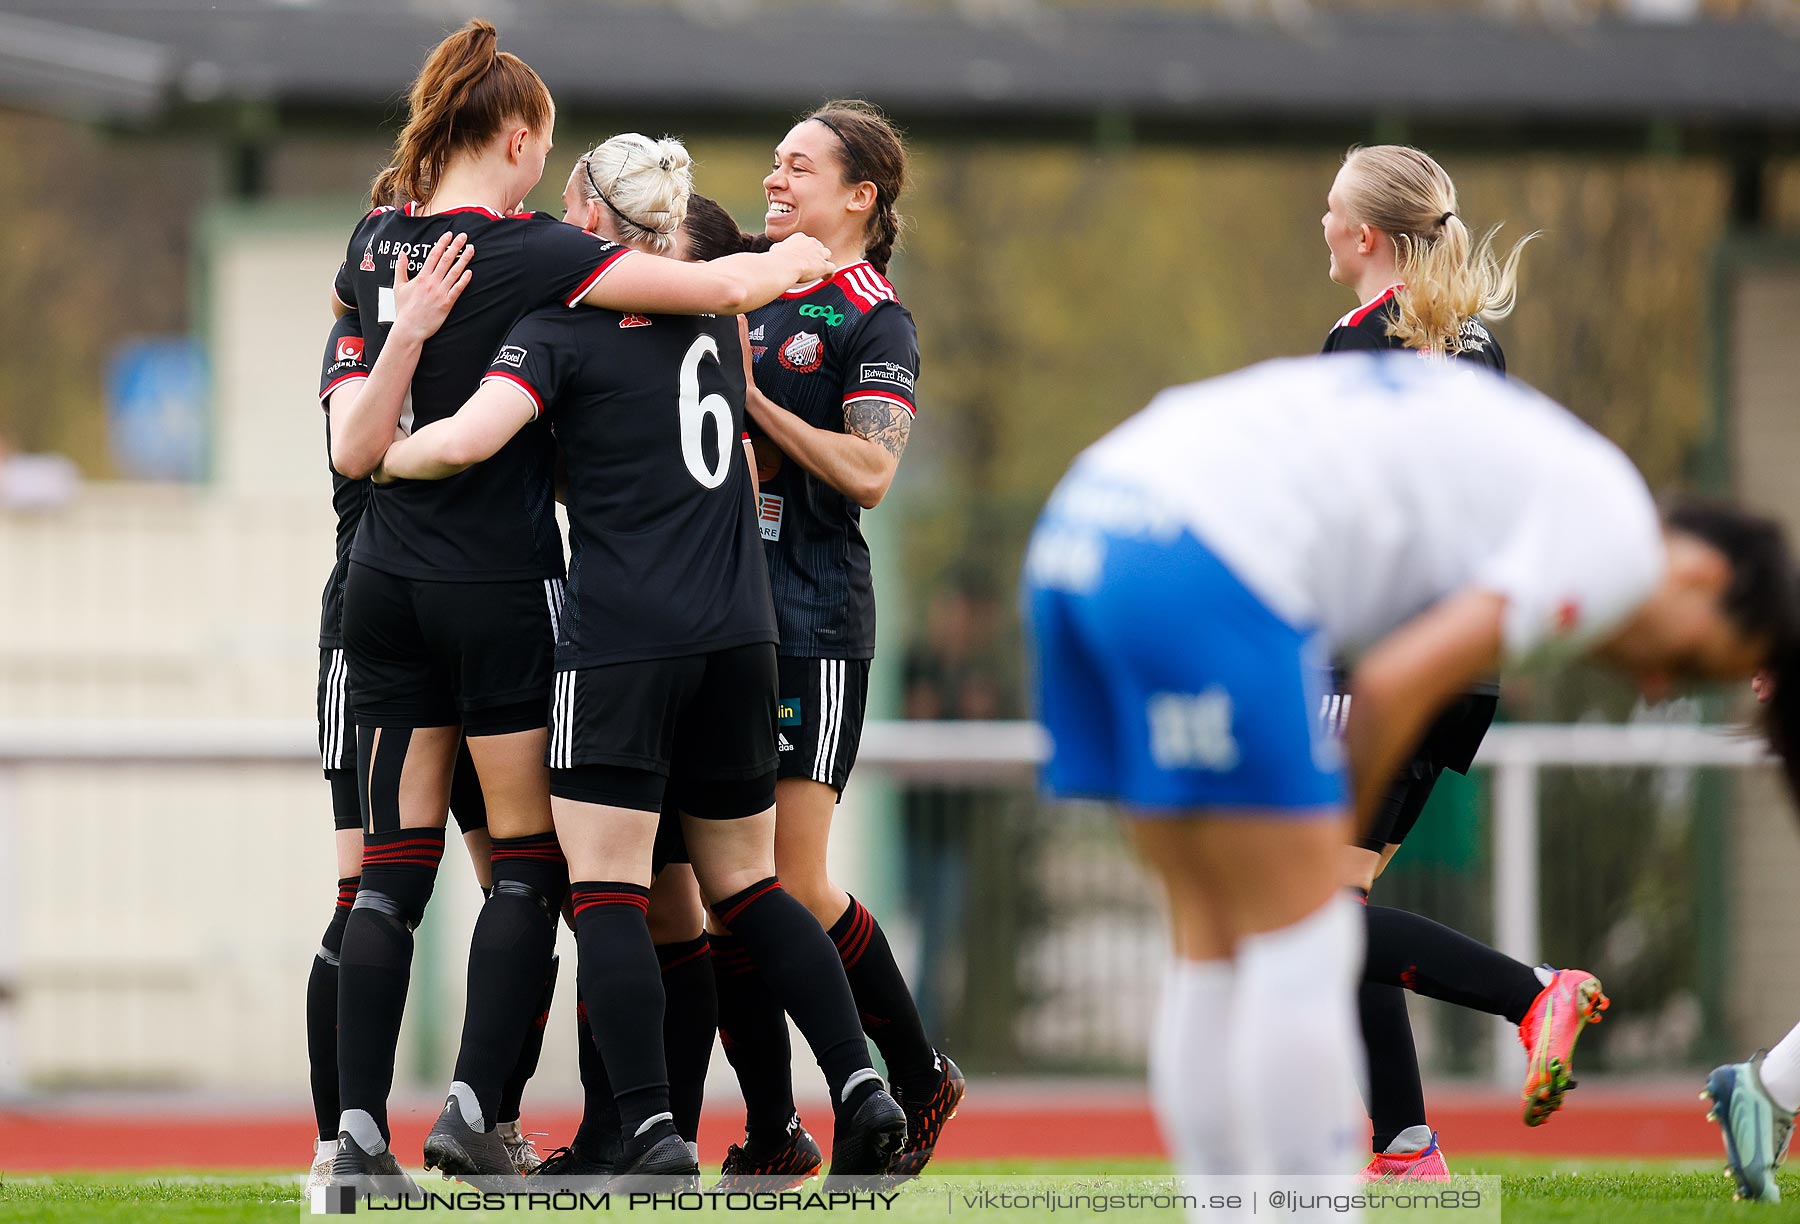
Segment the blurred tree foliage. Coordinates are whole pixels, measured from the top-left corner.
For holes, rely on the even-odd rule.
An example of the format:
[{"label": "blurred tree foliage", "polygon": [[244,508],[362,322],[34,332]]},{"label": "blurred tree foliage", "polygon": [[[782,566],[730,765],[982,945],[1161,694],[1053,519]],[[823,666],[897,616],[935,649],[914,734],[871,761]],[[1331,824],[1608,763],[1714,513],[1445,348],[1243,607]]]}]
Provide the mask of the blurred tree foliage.
[{"label": "blurred tree foliage", "polygon": [[7,218],[1,262],[6,289],[0,299],[0,443],[24,451],[58,451],[72,455],[89,475],[108,475],[105,432],[104,382],[109,357],[119,343],[134,336],[179,333],[188,329],[190,309],[189,265],[194,222],[215,189],[212,154],[201,143],[116,139],[74,123],[0,112],[0,159],[9,169],[0,178],[0,214]]}]

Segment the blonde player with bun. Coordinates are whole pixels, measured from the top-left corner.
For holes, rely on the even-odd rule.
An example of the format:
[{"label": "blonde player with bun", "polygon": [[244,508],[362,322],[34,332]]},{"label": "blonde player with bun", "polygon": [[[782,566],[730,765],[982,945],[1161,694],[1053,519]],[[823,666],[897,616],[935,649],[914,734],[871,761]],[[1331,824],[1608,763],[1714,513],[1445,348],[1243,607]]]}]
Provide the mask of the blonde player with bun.
[{"label": "blonde player with bun", "polygon": [[1425,152],[1408,146],[1382,145],[1350,149],[1330,191],[1322,226],[1331,257],[1330,279],[1356,292],[1361,305],[1340,320],[1326,341],[1324,352],[1405,348],[1426,354],[1470,360],[1504,372],[1504,356],[1483,322],[1507,318],[1514,307],[1520,257],[1535,233],[1518,241],[1502,260],[1495,252],[1496,229],[1476,239],[1459,214],[1456,187],[1444,169]]}]

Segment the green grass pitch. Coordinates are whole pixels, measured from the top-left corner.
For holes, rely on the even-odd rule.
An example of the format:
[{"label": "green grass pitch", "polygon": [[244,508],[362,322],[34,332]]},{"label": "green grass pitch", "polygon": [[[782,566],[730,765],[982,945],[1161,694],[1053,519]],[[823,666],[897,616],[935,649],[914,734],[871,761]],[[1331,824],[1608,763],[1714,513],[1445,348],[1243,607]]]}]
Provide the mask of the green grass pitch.
[{"label": "green grass pitch", "polygon": [[[1668,1162],[1563,1161],[1494,1158],[1458,1161],[1457,1172],[1502,1176],[1504,1224],[1616,1221],[1638,1224],[1710,1221],[1768,1222],[1800,1219],[1800,1174],[1783,1177],[1784,1203],[1777,1205],[1734,1203],[1720,1163]],[[234,1221],[280,1221],[287,1224],[302,1218],[298,1177],[189,1173],[0,1178],[0,1221],[27,1220],[42,1224],[166,1221],[175,1224]],[[933,1172],[965,1177],[1008,1174],[1082,1175],[1096,1172],[1087,1162],[1004,1163],[934,1165]],[[945,1218],[927,1186],[910,1194],[893,1212],[874,1217],[903,1221]],[[406,1219],[578,1218],[571,1215],[406,1212]],[[1150,1174],[1162,1171],[1154,1163],[1108,1162],[1107,1173]],[[614,1211],[612,1218],[682,1218],[670,1214]],[[1013,1212],[1002,1217],[1025,1224],[1033,1215]],[[1070,1220],[1070,1213],[1046,1214],[1034,1218]],[[849,1218],[837,1212],[818,1218]]]}]

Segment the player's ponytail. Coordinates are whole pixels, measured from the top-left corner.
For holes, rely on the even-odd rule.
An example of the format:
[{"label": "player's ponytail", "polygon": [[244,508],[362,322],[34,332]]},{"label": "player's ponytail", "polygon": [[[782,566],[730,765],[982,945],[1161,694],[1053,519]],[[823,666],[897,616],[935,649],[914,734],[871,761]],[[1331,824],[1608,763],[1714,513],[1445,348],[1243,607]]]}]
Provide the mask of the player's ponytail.
[{"label": "player's ponytail", "polygon": [[408,120],[396,143],[390,163],[376,178],[370,191],[373,206],[429,200],[453,154],[478,151],[508,125],[516,123],[536,130],[548,125],[551,115],[550,93],[537,73],[517,57],[497,49],[497,27],[477,18],[439,43],[427,58],[410,90]]},{"label": "player's ponytail", "polygon": [[1384,232],[1394,243],[1397,275],[1403,285],[1395,294],[1397,316],[1389,331],[1408,348],[1453,355],[1463,350],[1462,328],[1472,318],[1496,320],[1510,315],[1516,300],[1518,266],[1524,246],[1538,236],[1531,233],[1516,243],[1502,261],[1493,249],[1498,227],[1477,239],[1457,213],[1456,188],[1447,173],[1426,152],[1406,146],[1386,145],[1351,149],[1344,159],[1348,173],[1341,184],[1349,219]]},{"label": "player's ponytail", "polygon": [[1776,521],[1725,504],[1690,498],[1667,507],[1663,516],[1668,531],[1690,535],[1715,548],[1731,566],[1731,577],[1720,597],[1721,610],[1737,631],[1750,639],[1769,643],[1764,666],[1774,680],[1774,693],[1761,709],[1761,729],[1769,746],[1779,759],[1792,796],[1800,805],[1800,585],[1783,529]]},{"label": "player's ponytail", "polygon": [[837,137],[841,151],[841,174],[846,185],[868,181],[876,188],[876,201],[867,222],[865,233],[865,259],[885,276],[904,224],[896,205],[907,186],[907,153],[900,130],[873,104],[859,100],[838,100],[829,102],[807,115],[803,121],[818,121]]},{"label": "player's ponytail", "polygon": [[585,199],[597,202],[615,218],[622,242],[666,255],[673,249],[676,232],[687,215],[692,188],[691,159],[684,145],[673,137],[654,140],[635,132],[617,135],[582,156],[576,167],[576,181]]}]

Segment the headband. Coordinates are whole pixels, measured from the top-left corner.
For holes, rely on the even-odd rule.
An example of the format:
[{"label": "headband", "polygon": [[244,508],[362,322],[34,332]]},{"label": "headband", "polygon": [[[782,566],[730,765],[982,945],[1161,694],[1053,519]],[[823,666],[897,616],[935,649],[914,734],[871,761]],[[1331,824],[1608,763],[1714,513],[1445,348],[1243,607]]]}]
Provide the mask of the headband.
[{"label": "headband", "polygon": [[[582,162],[586,178],[599,199],[616,218],[623,223],[646,233],[660,233],[660,232],[630,218],[621,212],[610,200],[605,192],[601,190],[593,174],[591,160],[585,157]],[[619,180],[615,179],[615,187]]]}]

